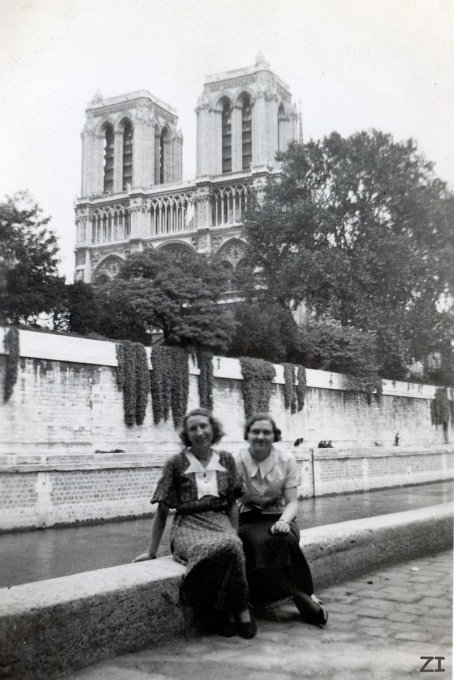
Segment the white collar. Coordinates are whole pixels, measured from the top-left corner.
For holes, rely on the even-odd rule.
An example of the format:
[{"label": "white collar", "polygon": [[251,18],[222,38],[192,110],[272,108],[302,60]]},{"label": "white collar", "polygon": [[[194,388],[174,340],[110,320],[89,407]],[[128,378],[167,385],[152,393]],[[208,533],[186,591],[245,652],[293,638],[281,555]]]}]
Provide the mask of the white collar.
[{"label": "white collar", "polygon": [[276,451],[273,445],[271,447],[270,453],[263,461],[257,462],[252,456],[248,448],[243,449],[241,452],[241,457],[251,477],[255,477],[260,469],[261,478],[265,478],[275,465],[276,461]]},{"label": "white collar", "polygon": [[204,473],[212,470],[217,471],[221,471],[225,472],[226,468],[220,463],[220,459],[219,455],[216,451],[212,450],[212,454],[207,466],[203,466],[202,464],[192,452],[187,449],[184,452],[190,464],[188,468],[184,472],[184,474],[195,473]]}]

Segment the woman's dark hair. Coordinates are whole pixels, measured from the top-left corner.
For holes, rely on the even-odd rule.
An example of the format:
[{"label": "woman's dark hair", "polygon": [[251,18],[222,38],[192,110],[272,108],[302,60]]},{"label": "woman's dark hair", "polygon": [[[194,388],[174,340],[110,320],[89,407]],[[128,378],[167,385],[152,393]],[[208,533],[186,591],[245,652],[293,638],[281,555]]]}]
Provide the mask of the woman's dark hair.
[{"label": "woman's dark hair", "polygon": [[274,436],[274,442],[277,442],[281,440],[281,430],[277,426],[273,418],[269,414],[265,413],[257,413],[250,416],[247,420],[245,424],[244,435],[244,439],[247,440],[251,428],[254,422],[262,420],[268,421],[271,425],[273,430]]},{"label": "woman's dark hair", "polygon": [[192,446],[188,436],[186,427],[188,419],[193,416],[203,416],[209,419],[213,432],[213,436],[212,443],[215,444],[225,435],[220,421],[213,416],[210,411],[204,408],[196,408],[187,413],[182,420],[181,429],[179,433],[180,439],[186,447]]}]

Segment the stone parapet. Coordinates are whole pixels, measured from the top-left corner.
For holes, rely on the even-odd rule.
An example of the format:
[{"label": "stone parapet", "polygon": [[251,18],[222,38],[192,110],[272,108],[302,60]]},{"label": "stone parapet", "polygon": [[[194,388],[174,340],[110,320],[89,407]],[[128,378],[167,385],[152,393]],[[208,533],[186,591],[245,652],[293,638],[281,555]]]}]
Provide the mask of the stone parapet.
[{"label": "stone parapet", "polygon": [[[0,657],[1,676],[26,680],[47,680],[72,669],[86,666],[102,659],[146,648],[161,640],[174,636],[193,635],[197,632],[189,612],[183,612],[179,603],[178,588],[184,569],[167,556],[153,561],[126,565],[29,584],[0,589],[0,635],[2,642]],[[373,569],[452,548],[452,505],[444,505],[308,529],[301,534],[301,544],[313,572],[317,590],[367,572]]]},{"label": "stone parapet", "polygon": [[[132,453],[54,454],[50,452],[33,455],[0,455],[0,531],[45,527],[149,516],[153,510],[150,500],[167,456],[163,453],[136,454]],[[454,452],[450,445],[405,448],[315,449],[294,450],[300,473],[298,492],[300,498],[346,493],[445,480],[454,478]]]}]

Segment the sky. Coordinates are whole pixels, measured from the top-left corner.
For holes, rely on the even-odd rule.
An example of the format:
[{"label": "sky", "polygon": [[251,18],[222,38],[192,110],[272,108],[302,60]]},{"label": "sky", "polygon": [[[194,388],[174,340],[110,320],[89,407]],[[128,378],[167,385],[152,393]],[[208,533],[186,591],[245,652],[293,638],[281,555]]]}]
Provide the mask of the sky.
[{"label": "sky", "polygon": [[62,273],[72,280],[75,236],[74,199],[80,195],[81,134],[86,106],[98,89],[105,98],[144,88],[176,109],[184,138],[183,177],[189,180],[195,176],[196,118],[194,110],[206,75],[251,65],[261,50],[273,71],[290,86],[294,101],[301,104],[305,139],[319,139],[335,130],[344,135],[373,128],[391,132],[397,141],[413,137],[426,158],[435,162],[436,173],[454,189],[454,57],[454,0],[0,0],[0,199],[26,188],[52,218],[50,225],[59,238]]}]

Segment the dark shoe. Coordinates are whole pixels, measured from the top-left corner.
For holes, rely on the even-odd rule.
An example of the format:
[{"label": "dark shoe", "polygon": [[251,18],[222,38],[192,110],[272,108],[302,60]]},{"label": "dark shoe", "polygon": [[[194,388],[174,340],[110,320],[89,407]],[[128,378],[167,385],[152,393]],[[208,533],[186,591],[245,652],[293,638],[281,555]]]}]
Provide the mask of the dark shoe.
[{"label": "dark shoe", "polygon": [[327,610],[323,607],[320,607],[319,618],[320,619],[316,622],[319,627],[323,627],[327,625],[329,615]]},{"label": "dark shoe", "polygon": [[236,620],[231,620],[227,617],[223,617],[219,623],[217,627],[217,633],[225,637],[232,637],[238,634],[238,626]]},{"label": "dark shoe", "polygon": [[254,618],[251,613],[251,620],[247,622],[238,621],[238,634],[242,637],[246,639],[250,639],[254,638],[257,633],[257,626],[256,622]]}]

